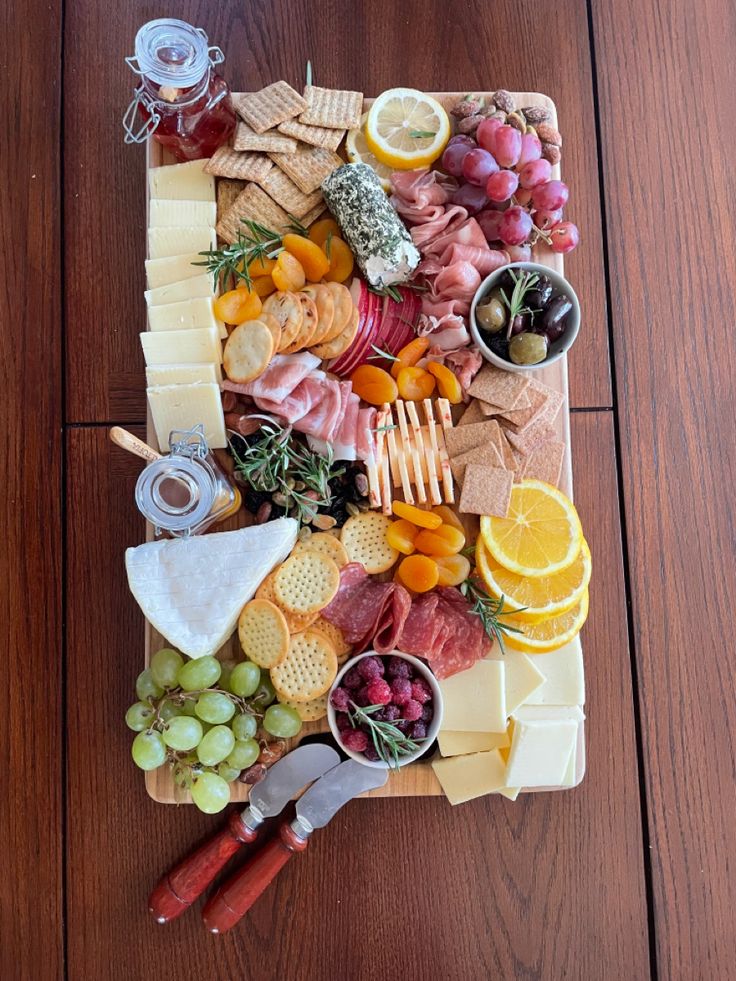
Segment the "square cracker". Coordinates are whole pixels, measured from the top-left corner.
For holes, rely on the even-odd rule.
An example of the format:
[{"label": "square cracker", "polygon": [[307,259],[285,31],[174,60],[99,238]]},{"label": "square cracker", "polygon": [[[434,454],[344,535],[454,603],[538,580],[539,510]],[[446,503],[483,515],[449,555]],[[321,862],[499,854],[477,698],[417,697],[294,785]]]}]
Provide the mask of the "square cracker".
[{"label": "square cracker", "polygon": [[[527,407],[531,404],[527,393],[532,386],[531,382],[529,388],[521,392],[513,406],[513,411],[519,410]],[[503,413],[505,411],[511,411],[511,409],[506,410],[493,404],[481,401],[481,408],[485,416],[491,416]]]},{"label": "square cracker", "polygon": [[289,154],[269,154],[271,159],[305,194],[309,194],[319,188],[323,180],[338,167],[342,166],[344,162],[335,152],[319,147],[299,147],[295,153]]},{"label": "square cracker", "polygon": [[259,187],[252,183],[246,186],[216,226],[218,236],[231,244],[237,240],[238,232],[243,230],[242,219],[249,219],[257,222],[277,233],[283,233],[288,229],[289,221],[287,213],[277,204]]},{"label": "square cracker", "polygon": [[253,152],[239,152],[228,146],[222,146],[216,150],[204,169],[208,173],[221,177],[235,179],[258,181],[262,180],[273,167],[273,162],[265,154]]},{"label": "square cracker", "polygon": [[229,209],[239,195],[244,189],[247,184],[243,181],[228,179],[219,179],[217,182],[217,216],[219,221]]},{"label": "square cracker", "polygon": [[530,380],[527,376],[517,373],[500,369],[487,362],[475,377],[467,390],[470,395],[503,409],[510,409],[514,407],[519,397],[529,386]]},{"label": "square cracker", "polygon": [[482,409],[482,404],[478,399],[473,399],[465,410],[459,421],[457,422],[456,426],[463,426],[478,422],[484,421],[486,417]]},{"label": "square cracker", "polygon": [[445,438],[449,457],[454,458],[476,447],[484,445],[489,442],[494,443],[502,456],[501,441],[502,435],[500,426],[496,420],[486,420],[454,428],[445,432]]},{"label": "square cracker", "polygon": [[271,84],[254,93],[232,93],[233,106],[244,121],[249,124],[254,131],[259,134],[275,127],[280,123],[299,114],[306,109],[308,105],[305,99],[286,82],[282,80]]},{"label": "square cracker", "polygon": [[278,125],[279,132],[307,144],[331,150],[336,151],[344,135],[344,129],[334,129],[318,126],[311,126],[301,123],[295,119],[290,119]]},{"label": "square cracker", "polygon": [[322,201],[322,192],[318,190],[306,195],[281,169],[274,168],[261,183],[261,187],[289,214],[301,219],[305,215]]},{"label": "square cracker", "polygon": [[537,389],[530,385],[528,392],[529,405],[523,408],[498,410],[498,415],[509,424],[510,428],[519,433],[523,432],[527,427],[535,421],[547,402],[547,396]]},{"label": "square cracker", "polygon": [[478,463],[467,463],[459,507],[460,513],[466,513],[507,517],[513,483],[513,474],[507,470]]},{"label": "square cracker", "polygon": [[506,437],[513,450],[525,457],[530,455],[533,450],[545,443],[557,438],[555,430],[543,419],[538,419],[521,434],[506,431]]},{"label": "square cracker", "polygon": [[528,478],[544,481],[558,488],[561,474],[565,450],[565,444],[557,440],[551,440],[535,448],[526,459],[521,474],[523,480]]},{"label": "square cracker", "polygon": [[353,129],[359,127],[362,113],[363,93],[354,91],[325,89],[307,84],[304,90],[304,97],[308,107],[300,113],[299,122],[306,124],[338,129]]},{"label": "square cracker", "polygon": [[326,209],[326,205],[322,197],[317,205],[299,219],[301,224],[308,229]]},{"label": "square cracker", "polygon": [[267,131],[261,134],[256,133],[248,124],[241,120],[237,125],[233,140],[233,149],[237,151],[280,152],[288,153],[293,152],[297,149],[297,140],[276,131]]},{"label": "square cracker", "polygon": [[450,464],[452,472],[458,484],[462,486],[466,468],[469,463],[478,463],[497,468],[506,469],[504,462],[495,444],[489,442],[465,452],[451,459]]}]

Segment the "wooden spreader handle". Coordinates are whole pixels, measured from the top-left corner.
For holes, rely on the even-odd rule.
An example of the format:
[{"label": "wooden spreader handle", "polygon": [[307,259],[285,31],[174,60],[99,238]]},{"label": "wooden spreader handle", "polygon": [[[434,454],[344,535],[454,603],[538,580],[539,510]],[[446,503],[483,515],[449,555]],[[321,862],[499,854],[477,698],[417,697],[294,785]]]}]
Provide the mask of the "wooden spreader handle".
[{"label": "wooden spreader handle", "polygon": [[151,462],[160,458],[161,454],[133,434],[123,428],[118,426],[113,426],[109,432],[109,436],[112,442],[124,449],[143,459]]},{"label": "wooden spreader handle", "polygon": [[284,822],[279,829],[279,833],[245,863],[217,892],[206,904],[202,914],[205,925],[213,933],[224,933],[234,926],[256,901],[293,854],[306,850],[308,840],[295,834],[290,824]]},{"label": "wooden spreader handle", "polygon": [[246,826],[242,821],[240,812],[233,812],[224,828],[189,855],[157,883],[149,898],[149,910],[158,922],[164,924],[172,921],[187,909],[198,898],[228,861],[242,845],[256,840],[258,832]]}]

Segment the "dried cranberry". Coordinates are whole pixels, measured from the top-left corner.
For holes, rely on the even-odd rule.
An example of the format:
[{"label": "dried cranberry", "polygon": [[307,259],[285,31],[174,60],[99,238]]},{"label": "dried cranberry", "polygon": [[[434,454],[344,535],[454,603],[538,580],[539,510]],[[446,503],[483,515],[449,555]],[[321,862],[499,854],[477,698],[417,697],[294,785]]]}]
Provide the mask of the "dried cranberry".
[{"label": "dried cranberry", "polygon": [[378,657],[367,657],[358,662],[357,666],[357,670],[364,681],[369,681],[375,678],[381,678],[384,674],[384,665]]},{"label": "dried cranberry", "polygon": [[353,689],[359,688],[363,684],[363,680],[356,666],[348,670],[341,681],[346,688]]},{"label": "dried cranberry", "polygon": [[370,681],[365,690],[369,699],[369,704],[387,705],[392,699],[392,689],[386,681],[381,678],[376,678]]},{"label": "dried cranberry", "polygon": [[341,687],[334,689],[330,697],[331,704],[337,711],[343,713],[348,711],[350,700],[350,694],[346,688]]},{"label": "dried cranberry", "polygon": [[412,698],[416,701],[423,705],[432,699],[432,690],[427,681],[422,678],[418,678],[412,682]]},{"label": "dried cranberry", "polygon": [[389,661],[387,673],[390,678],[410,678],[411,668],[409,663],[400,657],[392,656]]},{"label": "dried cranberry", "polygon": [[395,678],[391,683],[392,700],[395,705],[399,706],[403,705],[412,698],[412,685],[408,678]]},{"label": "dried cranberry", "polygon": [[342,734],[342,740],[344,747],[354,752],[364,753],[369,744],[368,738],[365,733],[360,730],[354,730],[350,729]]},{"label": "dried cranberry", "polygon": [[402,708],[402,718],[408,722],[414,722],[420,720],[422,713],[422,705],[417,701],[411,698]]}]

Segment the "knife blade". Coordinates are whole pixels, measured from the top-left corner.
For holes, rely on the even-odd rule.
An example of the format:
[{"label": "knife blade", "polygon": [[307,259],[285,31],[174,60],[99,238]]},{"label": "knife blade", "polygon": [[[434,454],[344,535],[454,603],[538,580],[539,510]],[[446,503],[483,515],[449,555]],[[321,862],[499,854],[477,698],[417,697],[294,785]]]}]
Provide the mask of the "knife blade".
[{"label": "knife blade", "polygon": [[296,806],[297,821],[307,836],[318,828],[324,827],[344,804],[361,793],[384,785],[388,778],[388,769],[368,767],[355,760],[351,759],[336,766],[326,773],[301,797]]},{"label": "knife blade", "polygon": [[254,786],[250,793],[248,806],[241,814],[245,826],[255,828],[267,818],[279,814],[297,791],[332,769],[339,761],[339,753],[333,748],[323,744],[316,743],[298,747],[271,766],[263,780]]}]

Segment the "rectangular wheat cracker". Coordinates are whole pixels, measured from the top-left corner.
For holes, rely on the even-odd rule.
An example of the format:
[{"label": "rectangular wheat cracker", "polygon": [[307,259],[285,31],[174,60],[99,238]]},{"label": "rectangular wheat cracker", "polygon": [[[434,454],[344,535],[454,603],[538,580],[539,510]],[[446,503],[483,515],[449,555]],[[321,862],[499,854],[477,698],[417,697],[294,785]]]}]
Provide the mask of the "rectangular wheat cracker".
[{"label": "rectangular wheat cracker", "polygon": [[543,409],[547,401],[547,396],[537,389],[530,386],[528,392],[530,404],[526,408],[500,410],[498,414],[515,432],[520,433],[535,421]]},{"label": "rectangular wheat cracker", "polygon": [[520,395],[526,390],[530,383],[530,379],[522,374],[503,370],[486,363],[475,377],[467,390],[469,395],[497,406],[502,409],[508,409],[514,407]]},{"label": "rectangular wheat cracker", "polygon": [[307,144],[331,150],[336,151],[345,133],[344,129],[332,129],[327,127],[306,125],[294,119],[290,119],[278,125],[278,132]]},{"label": "rectangular wheat cracker", "polygon": [[271,160],[290,177],[293,181],[305,194],[309,194],[319,188],[325,177],[338,167],[343,165],[344,161],[335,152],[319,147],[307,147],[298,149],[294,154],[269,154]]},{"label": "rectangular wheat cracker", "polygon": [[321,198],[318,204],[299,219],[301,224],[308,229],[326,209],[326,205],[323,199]]},{"label": "rectangular wheat cracker", "polygon": [[245,122],[241,120],[237,125],[233,140],[233,149],[237,151],[280,152],[288,153],[295,152],[297,148],[297,140],[277,131],[267,131],[261,134],[257,133]]},{"label": "rectangular wheat cracker", "polygon": [[524,456],[530,455],[533,450],[545,443],[557,438],[556,431],[543,420],[538,419],[535,423],[528,427],[522,435],[510,431],[506,431],[506,437],[512,448]]},{"label": "rectangular wheat cracker", "polygon": [[453,458],[471,449],[489,442],[494,443],[499,451],[501,451],[501,430],[497,420],[484,420],[484,421],[454,428],[446,432],[446,442],[449,456]]},{"label": "rectangular wheat cracker", "polygon": [[257,185],[251,183],[243,190],[217,225],[217,233],[219,237],[230,243],[236,242],[239,232],[244,229],[243,218],[258,222],[276,233],[281,233],[287,231],[289,224],[289,218],[286,212],[278,205]]},{"label": "rectangular wheat cracker", "polygon": [[555,486],[559,486],[565,450],[565,444],[557,440],[552,440],[539,446],[531,452],[525,461],[521,474],[524,479],[535,479],[547,482]]},{"label": "rectangular wheat cracker", "polygon": [[462,486],[466,468],[471,462],[501,469],[507,469],[501,456],[495,444],[490,442],[470,449],[462,454],[451,459],[450,464],[453,474],[458,484]]},{"label": "rectangular wheat cracker", "polygon": [[512,407],[505,409],[493,404],[487,402],[481,401],[481,408],[484,415],[489,416],[500,414],[506,411],[514,411],[526,408],[530,405],[530,400],[527,392],[533,387],[533,382],[530,382],[530,386],[526,390],[521,392]]},{"label": "rectangular wheat cracker", "polygon": [[244,121],[249,124],[256,133],[262,133],[295,116],[306,109],[308,105],[305,99],[285,81],[281,80],[271,84],[254,93],[232,93],[233,106]]},{"label": "rectangular wheat cracker", "polygon": [[308,107],[300,113],[299,122],[306,124],[338,129],[353,129],[359,127],[362,113],[363,93],[354,91],[327,89],[307,84],[304,90],[304,97]]},{"label": "rectangular wheat cracker", "polygon": [[506,437],[506,431],[501,428],[500,447],[502,456],[506,469],[516,471],[520,470],[519,462],[515,453],[508,441]]},{"label": "rectangular wheat cracker", "polygon": [[482,422],[486,418],[482,410],[482,402],[474,398],[464,412],[456,426],[463,426],[478,422]]},{"label": "rectangular wheat cracker", "polygon": [[261,187],[289,214],[301,218],[322,201],[322,193],[318,190],[306,195],[282,170],[274,168],[261,183]]},{"label": "rectangular wheat cracker", "polygon": [[222,146],[216,150],[205,167],[206,172],[221,177],[235,179],[258,181],[263,179],[273,166],[273,162],[265,154],[257,153],[242,153],[234,150],[229,146]]},{"label": "rectangular wheat cracker", "polygon": [[476,463],[469,463],[466,467],[459,507],[461,513],[507,517],[513,483],[513,474],[507,470]]},{"label": "rectangular wheat cracker", "polygon": [[246,182],[230,179],[224,179],[222,178],[217,180],[217,215],[219,220],[223,217],[246,186]]}]

